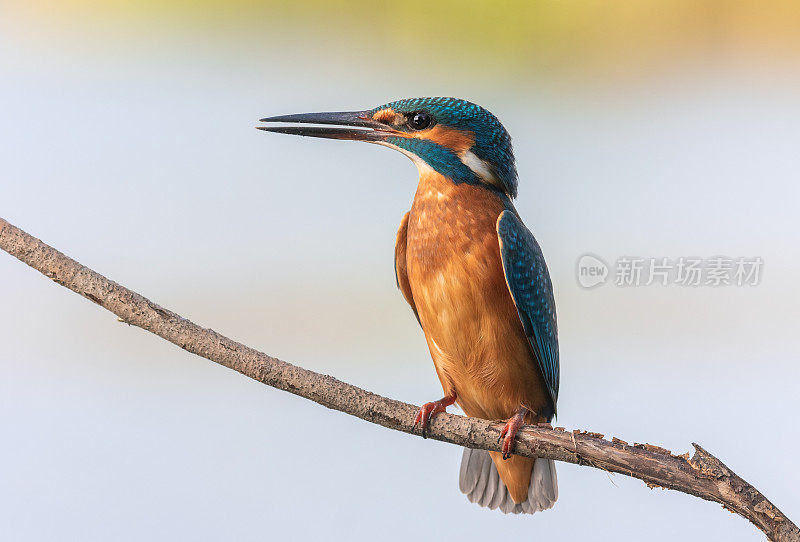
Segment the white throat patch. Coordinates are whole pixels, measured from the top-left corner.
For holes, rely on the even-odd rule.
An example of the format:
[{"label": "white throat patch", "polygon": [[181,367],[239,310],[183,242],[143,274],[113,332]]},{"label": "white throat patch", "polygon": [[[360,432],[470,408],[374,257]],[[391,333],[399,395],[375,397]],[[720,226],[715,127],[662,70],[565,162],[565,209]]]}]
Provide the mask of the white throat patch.
[{"label": "white throat patch", "polygon": [[375,143],[398,151],[410,158],[417,168],[420,176],[435,172],[434,171],[429,164],[413,153],[405,149],[387,142],[379,141]]},{"label": "white throat patch", "polygon": [[[467,150],[459,155],[460,160],[474,173],[484,182],[495,186],[504,191],[504,186],[498,177],[494,173],[488,163],[481,159],[471,151]],[[435,171],[430,165],[418,156],[411,152],[403,148],[384,141],[376,141],[375,144],[391,148],[400,152],[410,158],[417,167],[420,175],[423,176]]]}]

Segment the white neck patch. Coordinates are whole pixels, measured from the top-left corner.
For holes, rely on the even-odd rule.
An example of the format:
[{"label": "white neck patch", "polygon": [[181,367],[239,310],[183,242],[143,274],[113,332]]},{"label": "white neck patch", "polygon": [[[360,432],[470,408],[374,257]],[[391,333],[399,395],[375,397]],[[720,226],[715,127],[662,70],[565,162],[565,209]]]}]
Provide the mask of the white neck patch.
[{"label": "white neck patch", "polygon": [[465,165],[482,180],[487,183],[495,186],[505,191],[503,184],[486,161],[482,160],[470,150],[468,150],[461,154],[460,158],[463,164]]},{"label": "white neck patch", "polygon": [[495,182],[495,177],[491,169],[486,162],[482,160],[470,150],[468,150],[461,154],[460,158],[463,164],[467,166],[472,171],[482,179],[487,182]]}]

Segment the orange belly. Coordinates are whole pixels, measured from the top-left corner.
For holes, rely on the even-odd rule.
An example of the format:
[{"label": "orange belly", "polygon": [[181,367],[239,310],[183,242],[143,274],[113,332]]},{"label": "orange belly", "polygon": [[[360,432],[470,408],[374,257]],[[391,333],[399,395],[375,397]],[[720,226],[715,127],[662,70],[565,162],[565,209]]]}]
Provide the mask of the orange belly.
[{"label": "orange belly", "polygon": [[545,410],[548,400],[544,384],[505,281],[496,230],[496,220],[504,208],[502,201],[487,189],[465,184],[456,184],[435,173],[429,173],[421,179],[409,217],[407,239],[407,273],[413,297],[440,381],[446,394],[455,390],[458,403],[467,415],[489,419],[505,419],[514,414],[521,405],[535,412]]}]

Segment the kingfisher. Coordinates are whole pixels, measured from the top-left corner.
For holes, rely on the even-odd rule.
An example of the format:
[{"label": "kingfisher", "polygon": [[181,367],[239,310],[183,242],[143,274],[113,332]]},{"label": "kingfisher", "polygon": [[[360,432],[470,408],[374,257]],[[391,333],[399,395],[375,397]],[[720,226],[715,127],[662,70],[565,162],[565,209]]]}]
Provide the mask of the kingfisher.
[{"label": "kingfisher", "polygon": [[552,284],[540,245],[524,224],[512,202],[517,195],[518,178],[510,135],[493,113],[469,101],[448,97],[428,97],[397,100],[369,110],[281,115],[260,119],[272,125],[257,128],[270,132],[333,139],[363,141],[395,149],[409,157],[418,168],[419,180],[411,208],[402,218],[396,237],[394,268],[397,286],[410,306],[424,334],[444,396],[421,407],[413,423],[425,437],[432,418],[456,402],[467,416],[506,421],[500,435],[502,452],[464,449],[458,485],[471,502],[507,513],[533,513],[551,508],[557,499],[557,480],[554,461],[542,458],[529,458],[513,454],[514,439],[521,425],[551,421],[556,414],[560,375],[556,312]]}]

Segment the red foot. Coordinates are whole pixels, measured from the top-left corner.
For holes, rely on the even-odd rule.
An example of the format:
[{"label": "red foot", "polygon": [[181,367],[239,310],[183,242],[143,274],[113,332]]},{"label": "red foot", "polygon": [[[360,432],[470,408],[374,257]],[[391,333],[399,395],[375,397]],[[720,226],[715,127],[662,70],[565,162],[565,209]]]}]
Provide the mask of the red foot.
[{"label": "red foot", "polygon": [[503,440],[502,453],[502,457],[505,461],[511,457],[511,450],[513,446],[514,440],[519,429],[524,423],[524,417],[528,410],[527,408],[521,407],[512,417],[508,419],[505,425],[501,431],[498,439],[498,443]]},{"label": "red foot", "polygon": [[456,399],[456,395],[454,393],[453,395],[445,397],[437,401],[425,403],[419,410],[415,418],[413,426],[416,427],[417,424],[421,424],[422,429],[421,434],[423,438],[427,438],[427,429],[434,415],[446,411],[446,408],[454,403]]}]

